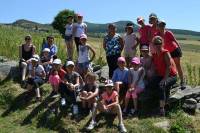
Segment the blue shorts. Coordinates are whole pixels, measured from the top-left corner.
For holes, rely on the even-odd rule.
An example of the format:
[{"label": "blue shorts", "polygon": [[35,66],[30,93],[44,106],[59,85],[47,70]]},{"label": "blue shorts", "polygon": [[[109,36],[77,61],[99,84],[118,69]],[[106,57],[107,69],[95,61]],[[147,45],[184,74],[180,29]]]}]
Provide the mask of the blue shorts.
[{"label": "blue shorts", "polygon": [[73,37],[72,39],[72,35],[68,36],[65,35],[65,42],[68,42],[72,41]]},{"label": "blue shorts", "polygon": [[78,63],[78,68],[84,70],[88,70],[90,62],[89,64],[89,62],[86,62],[82,63]]}]

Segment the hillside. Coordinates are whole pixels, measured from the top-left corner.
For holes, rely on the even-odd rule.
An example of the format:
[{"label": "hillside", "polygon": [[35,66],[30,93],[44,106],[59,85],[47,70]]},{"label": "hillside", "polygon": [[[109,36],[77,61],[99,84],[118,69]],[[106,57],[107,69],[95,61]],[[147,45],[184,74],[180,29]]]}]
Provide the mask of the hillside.
[{"label": "hillside", "polygon": [[[27,20],[21,19],[6,25],[11,25],[24,28],[27,29],[35,30],[44,31],[48,32],[53,30],[53,26],[52,28],[51,24],[42,24],[35,22]],[[108,23],[102,24],[100,24],[87,22],[86,23],[88,26],[88,32],[91,33],[104,33],[106,32]],[[177,29],[169,29],[176,34],[186,35],[199,36],[200,36],[200,32],[193,31],[189,30]],[[120,21],[114,22],[117,26],[118,31],[119,33],[123,33],[124,32],[124,28],[126,24],[127,23],[132,21],[128,21],[124,20],[125,21]],[[135,30],[136,32],[138,29],[138,25],[136,24],[134,24]]]}]

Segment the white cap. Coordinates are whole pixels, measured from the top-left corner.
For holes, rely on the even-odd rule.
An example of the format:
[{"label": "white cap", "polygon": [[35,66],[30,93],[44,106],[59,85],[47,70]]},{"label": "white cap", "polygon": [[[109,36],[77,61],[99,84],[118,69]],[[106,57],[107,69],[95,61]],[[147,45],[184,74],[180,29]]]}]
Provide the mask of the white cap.
[{"label": "white cap", "polygon": [[75,65],[73,61],[67,61],[66,63],[66,67],[71,65],[74,66]]},{"label": "white cap", "polygon": [[43,52],[50,52],[50,49],[49,48],[45,48],[44,47]]},{"label": "white cap", "polygon": [[53,64],[57,64],[60,65],[61,64],[61,60],[59,59],[55,59],[53,62]]},{"label": "white cap", "polygon": [[35,54],[36,55],[32,55],[34,56],[30,59],[33,61],[34,61],[38,62],[40,59],[39,55]]},{"label": "white cap", "polygon": [[113,87],[114,85],[112,81],[113,80],[106,80],[105,88],[106,87]]}]

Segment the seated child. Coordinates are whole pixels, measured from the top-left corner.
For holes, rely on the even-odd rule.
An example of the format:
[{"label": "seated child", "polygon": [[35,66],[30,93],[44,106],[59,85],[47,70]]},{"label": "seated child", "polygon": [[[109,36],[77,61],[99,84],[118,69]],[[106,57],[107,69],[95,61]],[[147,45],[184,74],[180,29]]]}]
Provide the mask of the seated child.
[{"label": "seated child", "polygon": [[[90,61],[91,62],[92,62],[95,56],[95,52],[93,48],[88,44],[87,43],[87,35],[83,34],[80,36],[80,40],[81,44],[78,46],[79,50],[78,57],[78,71],[81,76],[84,77],[89,70]],[[91,50],[92,54],[93,54],[91,59],[90,60],[90,56],[89,54]]]},{"label": "seated child", "polygon": [[124,113],[126,114],[127,113],[127,109],[128,105],[130,99],[132,98],[134,103],[134,109],[131,109],[131,114],[135,114],[133,113],[137,112],[137,102],[138,94],[142,92],[143,91],[145,87],[144,83],[143,79],[144,81],[145,72],[143,67],[141,67],[140,63],[140,59],[138,57],[134,57],[132,60],[131,65],[131,67],[129,71],[129,88],[126,94],[125,102],[125,106],[123,112]]},{"label": "seated child", "polygon": [[76,91],[80,84],[79,83],[80,77],[79,79],[80,75],[76,72],[74,70],[74,66],[75,66],[73,61],[67,61],[66,64],[66,72],[64,76],[63,82],[61,82],[59,88],[59,92],[61,95],[61,105],[64,106],[66,105],[66,99],[65,101],[66,96],[72,101],[73,107],[73,114],[76,115],[78,114],[78,110],[77,112],[78,107],[76,101]]},{"label": "seated child", "polygon": [[121,108],[118,101],[118,95],[117,91],[114,90],[114,86],[112,82],[113,81],[107,81],[109,82],[105,85],[106,91],[101,95],[99,100],[96,106],[94,106],[92,114],[92,119],[88,127],[87,128],[88,130],[92,130],[97,124],[95,120],[97,114],[97,110],[99,110],[101,112],[109,113],[113,114],[117,114],[119,121],[119,126],[120,132],[127,132],[127,131],[123,123],[122,113]]},{"label": "seated child", "polygon": [[50,74],[49,79],[49,83],[51,84],[52,88],[53,89],[51,94],[49,95],[53,96],[58,93],[59,83],[60,85],[61,80],[58,74],[58,71],[55,69],[54,69],[50,72],[53,74]]},{"label": "seated child", "polygon": [[40,60],[42,65],[43,65],[44,68],[47,75],[48,77],[51,67],[52,69],[52,66],[53,58],[49,57],[49,55],[50,49],[48,48],[44,48],[44,50],[42,52],[41,60]]},{"label": "seated child", "polygon": [[120,102],[123,98],[124,99],[126,92],[128,88],[128,69],[125,67],[126,63],[125,58],[123,57],[119,57],[118,60],[117,65],[118,63],[118,68],[114,71],[112,79],[113,83],[114,81],[114,86],[116,87],[114,87],[117,91],[119,95],[119,100]]},{"label": "seated child", "polygon": [[42,101],[41,100],[41,98],[39,86],[43,84],[45,81],[46,74],[44,69],[42,65],[39,64],[39,56],[37,55],[33,55],[33,57],[31,59],[31,63],[29,67],[30,67],[29,70],[29,77],[27,82],[28,86],[27,84],[27,89],[30,90],[35,89],[36,93],[36,100]]},{"label": "seated child", "polygon": [[88,72],[85,77],[85,85],[84,85],[82,90],[81,93],[80,98],[82,102],[82,107],[85,111],[86,108],[90,109],[92,108],[94,103],[96,103],[97,98],[96,100],[99,91],[98,86],[96,82],[96,75],[94,73],[90,72]]}]

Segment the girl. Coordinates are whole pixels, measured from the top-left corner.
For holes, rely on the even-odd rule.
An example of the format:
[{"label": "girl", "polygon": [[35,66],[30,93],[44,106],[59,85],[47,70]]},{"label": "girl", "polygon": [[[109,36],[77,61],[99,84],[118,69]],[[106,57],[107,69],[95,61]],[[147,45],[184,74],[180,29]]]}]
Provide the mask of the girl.
[{"label": "girl", "polygon": [[85,79],[85,83],[86,83],[83,88],[81,93],[80,98],[82,102],[82,107],[85,111],[86,108],[91,109],[96,102],[96,98],[98,94],[99,91],[98,86],[96,82],[96,75],[93,73],[90,72],[86,74]]},{"label": "girl", "polygon": [[53,96],[58,93],[59,83],[60,85],[61,80],[58,74],[58,71],[55,69],[54,69],[50,72],[52,73],[49,77],[49,83],[51,84],[52,88],[53,89],[51,94],[49,95]]},{"label": "girl", "polygon": [[134,114],[137,110],[137,100],[138,94],[142,92],[144,89],[145,88],[144,81],[143,82],[145,74],[143,66],[142,68],[140,64],[140,59],[138,57],[134,57],[131,62],[132,68],[130,68],[129,73],[129,89],[126,94],[125,103],[125,107],[123,111],[123,113],[126,113],[127,111],[127,109],[130,98],[133,98],[134,105],[134,109],[131,109],[131,114]]},{"label": "girl", "polygon": [[66,48],[67,54],[67,60],[73,60],[73,41],[72,36],[73,30],[72,32],[73,28],[73,16],[69,15],[67,18],[67,23],[65,27],[66,31],[65,29],[65,39],[66,47],[67,49]]},{"label": "girl", "polygon": [[41,60],[41,64],[42,64],[45,70],[47,77],[49,76],[49,73],[52,66],[51,67],[53,59],[54,58],[49,57],[49,55],[50,49],[48,48],[44,48],[44,50],[42,52]]},{"label": "girl", "polygon": [[[88,71],[88,70],[90,63],[91,62],[92,62],[95,56],[95,52],[93,48],[89,45],[87,43],[87,36],[86,34],[82,34],[80,37],[81,44],[79,46],[78,62],[78,71],[81,76],[84,77]],[[89,51],[93,52],[92,53],[92,57],[90,60]]]},{"label": "girl", "polygon": [[120,132],[127,132],[127,131],[123,123],[122,112],[121,113],[121,108],[118,101],[118,93],[114,90],[114,86],[112,82],[112,81],[109,80],[105,86],[106,90],[101,96],[96,106],[94,106],[92,114],[92,119],[88,127],[87,128],[88,130],[92,130],[97,124],[95,120],[97,112],[97,108],[100,112],[112,113],[113,114],[117,114],[119,121],[119,126]]},{"label": "girl", "polygon": [[124,54],[126,61],[127,66],[128,68],[132,58],[135,57],[136,53],[136,49],[138,45],[137,37],[136,36],[134,32],[133,34],[133,24],[131,23],[127,23],[125,30],[126,30],[126,33],[124,37]]}]

